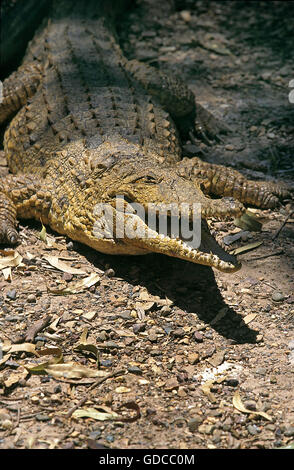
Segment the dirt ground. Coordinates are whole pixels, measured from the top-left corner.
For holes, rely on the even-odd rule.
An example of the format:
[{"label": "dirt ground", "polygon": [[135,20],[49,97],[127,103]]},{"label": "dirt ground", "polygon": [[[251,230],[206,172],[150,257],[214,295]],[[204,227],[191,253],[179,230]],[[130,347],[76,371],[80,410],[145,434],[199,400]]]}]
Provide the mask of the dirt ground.
[{"label": "dirt ground", "polygon": [[[239,255],[244,267],[235,274],[224,274],[211,269],[158,255],[139,257],[113,257],[100,254],[47,230],[47,239],[40,239],[41,223],[22,221],[20,225],[22,244],[9,254],[13,268],[5,268],[0,278],[0,338],[2,345],[0,360],[0,448],[58,448],[175,449],[266,449],[290,446],[294,441],[294,224],[294,215],[290,216],[281,231],[276,233],[293,209],[289,202],[276,211],[256,210],[255,215],[263,225],[260,232],[246,232],[227,248],[234,249],[255,242],[263,242],[258,248]],[[125,17],[120,26],[120,39],[126,55],[179,75],[187,81],[200,103],[231,128],[231,133],[213,145],[184,143],[185,154],[233,166],[252,179],[278,179],[293,184],[293,127],[294,105],[289,102],[289,81],[293,78],[293,9],[290,2],[248,2],[178,1],[176,13],[155,0],[141,0],[133,11]],[[220,240],[241,230],[234,223],[212,220],[211,225]],[[86,277],[90,287],[75,284]],[[2,157],[1,170],[4,175],[8,171]],[[4,266],[5,255],[1,253],[0,266]]]}]

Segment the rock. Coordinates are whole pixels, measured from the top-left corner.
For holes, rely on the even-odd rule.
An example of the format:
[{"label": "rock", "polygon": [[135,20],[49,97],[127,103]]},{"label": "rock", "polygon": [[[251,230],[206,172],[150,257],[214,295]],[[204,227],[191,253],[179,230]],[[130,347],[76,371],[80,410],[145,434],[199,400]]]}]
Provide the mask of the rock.
[{"label": "rock", "polygon": [[191,418],[188,422],[188,427],[191,432],[196,432],[199,426],[202,423],[203,419],[199,416],[198,416]]},{"label": "rock", "polygon": [[49,421],[51,420],[50,416],[49,416],[45,413],[37,413],[35,417],[37,421],[43,421],[41,422]]},{"label": "rock", "polygon": [[272,300],[273,300],[277,302],[283,301],[285,298],[285,297],[282,293],[278,291],[274,291],[272,294]]},{"label": "rock", "polygon": [[185,332],[182,328],[178,328],[176,329],[171,331],[171,334],[176,338],[180,338],[184,337],[185,333]]},{"label": "rock", "polygon": [[13,289],[9,290],[6,294],[6,295],[9,299],[14,300],[16,299],[16,289]]},{"label": "rock", "polygon": [[177,379],[175,377],[171,377],[173,378],[168,379],[165,384],[165,390],[170,391],[171,391],[179,387],[179,383]]},{"label": "rock", "polygon": [[290,437],[294,436],[294,426],[291,426],[287,427],[284,431],[284,435],[288,437]]},{"label": "rock", "polygon": [[36,303],[36,299],[37,300],[35,295],[33,294],[29,294],[27,298],[27,302],[30,303]]},{"label": "rock", "polygon": [[137,366],[129,366],[128,368],[128,372],[138,375],[142,375],[142,370]]},{"label": "rock", "polygon": [[158,338],[157,334],[155,332],[151,331],[148,335],[147,339],[152,342],[157,342]]},{"label": "rock", "polygon": [[247,428],[247,432],[248,431],[250,435],[255,435],[259,433],[260,432],[260,428],[254,424],[249,424]]},{"label": "rock", "polygon": [[229,151],[233,151],[235,149],[234,145],[230,144],[226,144],[228,145],[225,145],[225,149]]},{"label": "rock", "polygon": [[229,386],[234,387],[238,386],[239,382],[239,380],[235,377],[227,377],[225,381],[225,383]]},{"label": "rock", "polygon": [[112,268],[110,268],[108,269],[103,273],[108,277],[113,277],[115,276],[115,272]]},{"label": "rock", "polygon": [[107,331],[102,330],[104,331],[99,332],[96,337],[96,340],[99,342],[103,342],[107,340],[108,336],[106,332]]},{"label": "rock", "polygon": [[212,433],[215,428],[215,426],[210,424],[201,424],[198,428],[198,432],[202,433],[200,434],[204,434],[208,435]]},{"label": "rock", "polygon": [[203,342],[203,338],[202,334],[198,331],[196,331],[198,330],[194,331],[193,336],[194,340],[199,343],[202,342]]},{"label": "rock", "polygon": [[82,317],[89,321],[91,321],[95,319],[98,313],[97,311],[88,311],[90,312],[86,312],[82,314]]},{"label": "rock", "polygon": [[256,405],[255,401],[251,400],[248,400],[244,402],[244,406],[248,409],[252,411],[256,411]]},{"label": "rock", "polygon": [[133,325],[133,332],[137,334],[137,333],[142,332],[145,330],[146,326],[146,324],[144,323],[137,323]]},{"label": "rock", "polygon": [[95,440],[97,440],[101,435],[101,430],[94,430],[96,431],[92,431],[89,435],[89,438]]},{"label": "rock", "polygon": [[111,359],[105,359],[100,361],[101,366],[106,367],[110,367],[114,364],[113,363]]},{"label": "rock", "polygon": [[186,10],[182,10],[180,13],[180,17],[187,23],[191,21],[191,15],[190,11]]},{"label": "rock", "polygon": [[197,353],[191,353],[189,354],[188,355],[188,362],[193,365],[197,363],[198,361],[199,363],[199,354]]}]

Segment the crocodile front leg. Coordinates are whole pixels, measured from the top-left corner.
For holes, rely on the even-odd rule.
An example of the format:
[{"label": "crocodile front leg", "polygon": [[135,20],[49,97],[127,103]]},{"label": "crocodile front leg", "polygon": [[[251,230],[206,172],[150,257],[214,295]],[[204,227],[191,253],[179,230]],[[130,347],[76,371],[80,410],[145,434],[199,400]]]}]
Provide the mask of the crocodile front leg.
[{"label": "crocodile front leg", "polygon": [[28,98],[34,95],[42,77],[42,66],[37,61],[32,63],[26,64],[21,66],[6,79],[3,81],[3,90],[2,103],[0,100],[0,124],[4,122],[8,119],[23,106],[27,103]]},{"label": "crocodile front leg", "polygon": [[38,220],[42,219],[46,223],[51,204],[51,194],[47,191],[42,189],[42,183],[38,182],[34,176],[22,175],[9,175],[0,180],[0,243],[12,245],[18,242],[19,237],[16,229],[17,223],[17,217],[24,218],[33,218]]},{"label": "crocodile front leg", "polygon": [[280,184],[264,181],[255,181],[246,179],[242,174],[235,170],[224,166],[205,162],[196,157],[190,159],[185,158],[177,164],[178,173],[188,179],[195,182],[198,186],[201,181],[201,189],[207,194],[218,196],[229,196],[245,204],[251,205],[262,208],[274,208],[278,205],[279,201],[287,198],[291,198],[291,192],[290,188],[284,187]]}]

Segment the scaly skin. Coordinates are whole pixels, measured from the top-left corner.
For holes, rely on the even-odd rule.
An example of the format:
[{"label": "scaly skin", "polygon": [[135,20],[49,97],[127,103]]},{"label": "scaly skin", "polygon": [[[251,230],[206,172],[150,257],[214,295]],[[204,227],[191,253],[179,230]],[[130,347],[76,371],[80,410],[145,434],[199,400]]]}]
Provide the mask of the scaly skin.
[{"label": "scaly skin", "polygon": [[[241,266],[236,259],[222,250],[209,233],[206,217],[224,218],[241,215],[244,210],[243,202],[263,207],[274,207],[283,192],[268,183],[248,182],[239,172],[220,166],[207,164],[196,158],[181,160],[181,146],[178,134],[184,123],[188,131],[194,128],[197,117],[193,95],[182,82],[134,61],[128,62],[117,45],[108,6],[121,6],[121,2],[72,2],[66,1],[55,2],[48,25],[38,30],[19,69],[4,82],[4,100],[0,107],[0,121],[6,120],[19,109],[6,131],[4,139],[5,152],[12,175],[1,180],[0,187],[0,241],[10,243],[17,242],[16,217],[40,219],[58,232],[84,243],[101,252],[113,254],[142,254],[157,252],[217,268],[225,272],[234,272]],[[147,211],[148,204],[187,204],[187,212],[180,212],[179,217],[193,219],[193,203],[201,203],[202,241],[198,250],[180,238],[173,238],[153,230],[152,239],[139,235],[119,238],[115,232],[110,238],[101,236],[101,223],[107,226],[108,219],[97,212],[97,203],[106,203],[114,207],[118,194],[130,203],[141,203]],[[150,230],[140,218],[114,209],[115,219],[134,220],[138,228]],[[220,199],[209,199],[209,193],[224,197]]]}]

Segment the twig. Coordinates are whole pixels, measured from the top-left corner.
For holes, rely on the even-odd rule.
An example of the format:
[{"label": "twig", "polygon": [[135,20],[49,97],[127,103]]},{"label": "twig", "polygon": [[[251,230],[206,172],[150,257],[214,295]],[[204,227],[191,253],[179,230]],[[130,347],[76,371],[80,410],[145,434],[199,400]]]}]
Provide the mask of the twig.
[{"label": "twig", "polygon": [[29,327],[29,328],[26,334],[25,335],[24,341],[30,342],[34,342],[33,341],[36,335],[46,327],[50,322],[52,317],[50,316],[52,315],[47,315],[46,317],[39,320],[36,323]]},{"label": "twig", "polygon": [[275,233],[272,238],[272,240],[276,239],[279,235],[279,234],[283,228],[286,224],[288,220],[294,213],[294,210],[292,211],[288,214],[283,222],[279,228]]},{"label": "twig", "polygon": [[284,250],[282,249],[280,250],[279,250],[275,252],[267,254],[252,258],[251,258],[246,261],[253,261],[263,259],[270,257],[279,255],[284,253]]}]

